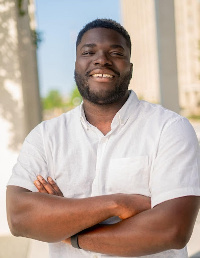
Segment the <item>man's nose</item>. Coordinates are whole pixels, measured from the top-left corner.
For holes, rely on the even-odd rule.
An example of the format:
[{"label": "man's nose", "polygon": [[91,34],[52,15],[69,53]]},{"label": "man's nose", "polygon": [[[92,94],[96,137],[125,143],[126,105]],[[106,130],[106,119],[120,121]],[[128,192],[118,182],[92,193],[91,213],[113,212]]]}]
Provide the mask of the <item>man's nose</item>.
[{"label": "man's nose", "polygon": [[106,65],[112,65],[112,62],[109,57],[106,53],[102,51],[102,52],[97,53],[94,60],[94,64],[97,65],[103,65],[101,66]]}]

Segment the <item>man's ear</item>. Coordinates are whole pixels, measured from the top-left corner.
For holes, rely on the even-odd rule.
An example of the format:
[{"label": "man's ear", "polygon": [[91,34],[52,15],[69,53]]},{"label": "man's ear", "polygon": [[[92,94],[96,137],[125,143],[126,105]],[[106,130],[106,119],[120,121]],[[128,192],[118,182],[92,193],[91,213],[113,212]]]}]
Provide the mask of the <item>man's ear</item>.
[{"label": "man's ear", "polygon": [[132,79],[133,69],[133,63],[130,63],[130,65],[131,77]]},{"label": "man's ear", "polygon": [[130,71],[134,72],[133,71],[133,63],[130,63]]}]

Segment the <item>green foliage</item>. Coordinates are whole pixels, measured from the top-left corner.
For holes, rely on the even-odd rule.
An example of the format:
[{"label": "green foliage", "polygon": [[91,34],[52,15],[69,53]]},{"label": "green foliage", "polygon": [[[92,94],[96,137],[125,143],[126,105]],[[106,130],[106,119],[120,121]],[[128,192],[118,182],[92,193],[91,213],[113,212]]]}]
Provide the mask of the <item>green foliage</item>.
[{"label": "green foliage", "polygon": [[188,116],[188,119],[191,120],[200,121],[200,115],[194,114],[192,114]]},{"label": "green foliage", "polygon": [[58,90],[50,90],[46,97],[44,98],[42,98],[43,109],[47,110],[57,108],[62,108],[67,105],[66,104],[63,99],[62,96]]},{"label": "green foliage", "polygon": [[42,33],[36,30],[31,30],[32,40],[34,45],[38,48],[39,45],[42,41]]},{"label": "green foliage", "polygon": [[75,86],[70,95],[70,100],[69,102],[71,107],[73,107],[77,106],[81,103],[82,99],[81,95],[80,94],[76,85]]},{"label": "green foliage", "polygon": [[24,16],[27,12],[25,10],[24,11],[22,7],[23,5],[23,0],[18,0],[18,8],[19,14],[20,16]]},{"label": "green foliage", "polygon": [[60,90],[54,89],[49,91],[46,97],[42,98],[42,100],[43,110],[47,110],[60,109],[64,111],[66,111],[73,108],[77,106],[81,103],[82,99],[76,85],[75,85],[69,97],[70,98],[65,99],[59,91]]}]

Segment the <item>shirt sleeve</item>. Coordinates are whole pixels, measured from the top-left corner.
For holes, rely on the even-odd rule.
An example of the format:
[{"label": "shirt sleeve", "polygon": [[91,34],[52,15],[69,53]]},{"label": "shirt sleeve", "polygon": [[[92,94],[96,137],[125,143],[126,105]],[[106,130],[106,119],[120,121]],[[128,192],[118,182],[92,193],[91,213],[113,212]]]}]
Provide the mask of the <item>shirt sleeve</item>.
[{"label": "shirt sleeve", "polygon": [[40,124],[33,129],[26,138],[22,146],[17,162],[14,167],[10,178],[7,185],[13,185],[25,188],[29,190],[34,192],[38,190],[36,188],[33,183],[36,179],[37,175],[42,175],[43,177],[47,177],[48,173],[48,167],[47,165],[45,152],[41,130],[41,124]]},{"label": "shirt sleeve", "polygon": [[166,125],[161,134],[156,157],[154,163],[150,181],[150,186],[152,197],[152,207],[162,202],[179,197],[193,195],[200,196],[200,151],[198,141],[194,130],[187,119],[183,118],[179,118],[168,125]]}]

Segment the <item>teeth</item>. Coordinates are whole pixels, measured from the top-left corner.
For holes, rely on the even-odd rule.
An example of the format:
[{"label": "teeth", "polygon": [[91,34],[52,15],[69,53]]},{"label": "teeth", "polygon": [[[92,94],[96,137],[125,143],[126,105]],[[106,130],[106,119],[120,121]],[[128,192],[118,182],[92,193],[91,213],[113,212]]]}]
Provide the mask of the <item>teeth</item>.
[{"label": "teeth", "polygon": [[91,76],[96,77],[103,77],[103,74],[94,74]]},{"label": "teeth", "polygon": [[93,74],[92,76],[96,78],[99,77],[100,77],[103,78],[101,77],[106,78],[113,78],[113,76],[109,74]]},{"label": "teeth", "polygon": [[112,78],[114,76],[107,74],[103,74],[104,79],[105,77]]}]

